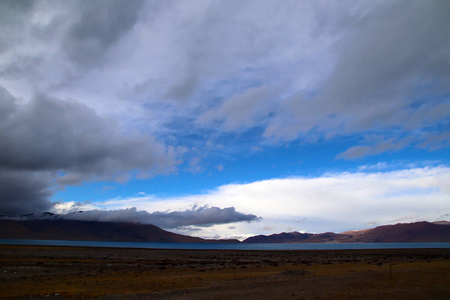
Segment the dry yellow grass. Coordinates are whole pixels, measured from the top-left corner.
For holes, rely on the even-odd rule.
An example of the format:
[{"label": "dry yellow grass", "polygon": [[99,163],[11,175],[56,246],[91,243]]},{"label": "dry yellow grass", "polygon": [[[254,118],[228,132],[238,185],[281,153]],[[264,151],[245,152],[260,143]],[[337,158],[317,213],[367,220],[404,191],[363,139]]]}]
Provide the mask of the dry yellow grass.
[{"label": "dry yellow grass", "polygon": [[309,251],[221,251],[118,249],[46,247],[22,247],[0,246],[0,298],[7,298],[37,296],[48,297],[92,297],[137,298],[223,299],[228,297],[243,298],[253,294],[256,298],[273,299],[281,297],[337,299],[341,298],[388,298],[407,299],[412,296],[416,298],[450,299],[450,249],[413,250]]}]

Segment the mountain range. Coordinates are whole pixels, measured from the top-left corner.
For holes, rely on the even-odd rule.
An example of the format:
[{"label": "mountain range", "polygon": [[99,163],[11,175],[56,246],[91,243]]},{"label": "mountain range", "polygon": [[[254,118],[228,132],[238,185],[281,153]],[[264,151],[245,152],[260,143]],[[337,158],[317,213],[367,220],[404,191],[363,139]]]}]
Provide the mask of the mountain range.
[{"label": "mountain range", "polygon": [[336,233],[330,232],[317,234],[293,232],[268,235],[261,235],[250,237],[243,241],[246,243],[382,243],[405,242],[450,242],[450,222],[435,222],[437,223],[424,222],[408,223],[391,225],[379,226],[372,229],[357,230],[340,233]]},{"label": "mountain range", "polygon": [[[20,219],[15,219],[6,217],[0,218],[0,239],[25,239],[48,240],[74,240],[97,241],[146,242],[198,243],[240,243],[238,239],[218,240],[210,240],[173,233],[162,229],[154,225],[128,222],[106,222],[71,220],[63,219],[51,213],[45,213],[39,216],[29,215]],[[241,243],[376,243],[399,242],[450,242],[450,222],[441,221],[432,223],[428,222],[421,222],[379,226],[371,229],[357,230],[340,233],[329,232],[316,234],[312,233],[288,232],[269,235],[260,235],[247,238]]]}]

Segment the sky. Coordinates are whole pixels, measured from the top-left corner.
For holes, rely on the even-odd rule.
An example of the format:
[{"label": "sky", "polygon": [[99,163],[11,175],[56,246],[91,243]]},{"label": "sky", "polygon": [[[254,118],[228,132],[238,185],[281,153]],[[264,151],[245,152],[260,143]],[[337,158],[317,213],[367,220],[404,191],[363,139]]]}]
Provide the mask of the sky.
[{"label": "sky", "polygon": [[332,1],[308,0],[280,1],[138,1],[113,0],[71,1],[24,1],[0,0],[0,215],[18,217],[31,213],[52,212],[68,219],[151,223],[173,232],[207,238],[244,238],[254,235],[288,232],[340,232],[402,222],[450,220],[450,2],[446,0]]}]

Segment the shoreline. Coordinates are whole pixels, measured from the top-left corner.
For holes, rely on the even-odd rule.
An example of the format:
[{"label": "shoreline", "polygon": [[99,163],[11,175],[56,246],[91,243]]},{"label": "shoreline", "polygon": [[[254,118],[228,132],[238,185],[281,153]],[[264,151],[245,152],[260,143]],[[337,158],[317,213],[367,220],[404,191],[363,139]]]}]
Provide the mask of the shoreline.
[{"label": "shoreline", "polygon": [[[24,246],[0,245],[0,298],[14,298],[19,299],[33,297],[52,298],[75,297],[109,299],[152,299],[156,298],[185,299],[205,299],[238,298],[256,295],[262,299],[285,298],[293,294],[305,298],[322,297],[326,291],[328,299],[331,295],[350,296],[359,294],[372,297],[387,295],[401,299],[406,295],[429,295],[436,299],[444,299],[450,297],[450,249],[372,249],[350,250],[200,250],[107,248],[60,246]],[[389,279],[393,272],[394,279]]]},{"label": "shoreline", "polygon": [[369,243],[360,242],[348,243],[323,242],[321,243],[186,243],[126,242],[85,241],[71,240],[46,240],[0,239],[0,245],[27,246],[57,246],[99,248],[112,248],[123,249],[127,248],[136,249],[155,249],[166,250],[170,249],[181,250],[242,250],[246,251],[251,250],[336,250],[381,249],[450,249],[450,242],[413,242],[393,243],[389,242]]}]

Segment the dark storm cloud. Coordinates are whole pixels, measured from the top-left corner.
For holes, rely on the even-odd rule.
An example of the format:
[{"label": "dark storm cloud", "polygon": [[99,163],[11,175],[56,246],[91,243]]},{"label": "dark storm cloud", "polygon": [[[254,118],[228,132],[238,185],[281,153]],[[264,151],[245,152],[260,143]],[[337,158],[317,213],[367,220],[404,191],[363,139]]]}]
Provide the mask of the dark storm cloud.
[{"label": "dark storm cloud", "polygon": [[34,173],[17,171],[9,171],[0,170],[0,215],[18,215],[32,213],[38,211],[48,211],[51,207],[51,203],[48,199],[52,194],[50,190],[51,178],[50,174],[39,172]]},{"label": "dark storm cloud", "polygon": [[168,212],[155,212],[149,213],[146,211],[139,211],[135,208],[112,210],[102,210],[76,211],[76,204],[73,208],[74,212],[62,215],[50,216],[42,216],[45,218],[59,218],[88,221],[115,222],[138,222],[156,225],[163,228],[176,228],[186,226],[195,226],[206,227],[218,224],[225,224],[239,222],[250,222],[262,219],[252,214],[244,214],[236,211],[234,207],[223,208],[206,206],[196,207],[196,206],[189,210]]},{"label": "dark storm cloud", "polygon": [[[13,207],[20,208],[20,213],[29,208],[14,205],[7,211],[7,203],[13,203],[15,194],[18,202],[29,200],[35,206],[48,207],[49,187],[56,181],[65,184],[73,184],[92,179],[107,179],[124,180],[131,175],[146,177],[169,170],[175,163],[173,148],[167,148],[148,136],[135,136],[122,133],[114,122],[99,116],[88,107],[75,101],[64,101],[39,94],[27,103],[20,102],[4,89],[0,87],[0,169],[5,180],[0,197],[4,211],[0,213],[14,211]],[[17,188],[23,184],[23,194],[17,195]],[[18,180],[15,184],[11,184],[14,178]]]},{"label": "dark storm cloud", "polygon": [[[10,215],[31,213],[35,211],[48,210],[51,206],[48,198],[51,194],[49,187],[51,183],[51,177],[49,172],[29,172],[14,168],[9,168],[5,166],[12,163],[10,161],[16,159],[5,153],[15,151],[10,144],[7,135],[11,134],[10,130],[14,130],[18,128],[11,128],[11,118],[17,109],[14,98],[4,89],[0,85],[0,214]],[[20,142],[17,146],[21,147],[26,146]],[[19,134],[17,131],[13,133]]]},{"label": "dark storm cloud", "polygon": [[89,175],[107,175],[140,167],[149,171],[153,170],[157,171],[171,165],[173,162],[170,157],[164,159],[167,149],[149,137],[142,136],[136,137],[121,134],[116,124],[110,120],[99,117],[96,113],[86,106],[75,101],[65,101],[42,95],[37,96],[27,103],[17,103],[9,93],[3,89],[0,95],[0,107],[5,108],[2,112],[3,117],[0,121],[0,139],[3,146],[0,150],[0,165],[5,169],[35,171],[51,171],[64,170]]}]

